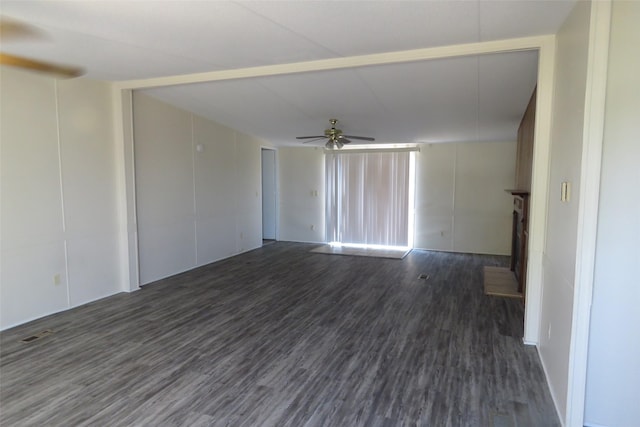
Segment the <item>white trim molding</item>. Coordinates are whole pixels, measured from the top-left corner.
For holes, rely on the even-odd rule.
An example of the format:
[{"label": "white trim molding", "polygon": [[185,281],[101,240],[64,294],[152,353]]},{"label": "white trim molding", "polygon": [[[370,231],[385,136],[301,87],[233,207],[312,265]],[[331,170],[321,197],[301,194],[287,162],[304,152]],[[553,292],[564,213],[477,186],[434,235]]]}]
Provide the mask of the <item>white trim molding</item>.
[{"label": "white trim molding", "polygon": [[535,36],[531,37],[462,44],[365,55],[283,64],[233,69],[146,79],[115,82],[116,86],[121,89],[134,89],[149,88],[227,80],[280,75],[319,71],[354,68],[375,65],[415,62],[427,60],[515,51],[539,49],[547,40],[549,36]]},{"label": "white trim molding", "polygon": [[590,321],[595,261],[602,152],[604,129],[609,44],[611,20],[611,0],[601,0],[591,2],[591,9],[584,117],[583,140],[577,232],[576,260],[572,324],[570,348],[567,397],[566,427],[583,427],[584,416]]},{"label": "white trim molding", "polygon": [[118,171],[118,202],[120,230],[120,253],[122,269],[121,274],[121,289],[126,292],[131,292],[139,289],[139,273],[136,201],[135,190],[135,169],[133,135],[133,116],[132,91],[114,86],[112,95],[113,97],[116,163]]},{"label": "white trim molding", "polygon": [[538,345],[539,337],[542,297],[543,268],[547,215],[547,210],[550,160],[549,156],[551,141],[551,135],[554,83],[556,41],[554,36],[547,36],[539,47],[538,64],[538,79],[535,120],[531,194],[530,199],[530,209],[527,276],[526,301],[523,342],[532,345]]}]

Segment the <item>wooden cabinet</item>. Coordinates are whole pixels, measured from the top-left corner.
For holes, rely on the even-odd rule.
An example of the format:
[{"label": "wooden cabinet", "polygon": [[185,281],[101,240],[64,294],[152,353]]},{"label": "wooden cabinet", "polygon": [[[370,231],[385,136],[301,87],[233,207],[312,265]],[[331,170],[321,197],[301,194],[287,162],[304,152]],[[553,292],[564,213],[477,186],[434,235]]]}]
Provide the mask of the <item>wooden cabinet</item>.
[{"label": "wooden cabinet", "polygon": [[535,89],[523,116],[518,129],[517,140],[516,169],[515,188],[523,191],[530,192],[531,188],[532,166],[534,138],[536,98],[536,91]]},{"label": "wooden cabinet", "polygon": [[516,169],[516,190],[506,190],[514,196],[513,207],[511,262],[510,268],[513,272],[518,283],[518,290],[523,296],[523,301],[526,294],[526,279],[528,256],[527,252],[529,228],[529,202],[531,186],[531,180],[535,118],[536,91],[534,90],[518,130]]},{"label": "wooden cabinet", "polygon": [[529,194],[526,193],[514,195],[514,209],[513,213],[514,225],[514,233],[512,239],[512,269],[518,283],[518,291],[524,295],[526,284],[527,255],[528,233],[528,216]]}]

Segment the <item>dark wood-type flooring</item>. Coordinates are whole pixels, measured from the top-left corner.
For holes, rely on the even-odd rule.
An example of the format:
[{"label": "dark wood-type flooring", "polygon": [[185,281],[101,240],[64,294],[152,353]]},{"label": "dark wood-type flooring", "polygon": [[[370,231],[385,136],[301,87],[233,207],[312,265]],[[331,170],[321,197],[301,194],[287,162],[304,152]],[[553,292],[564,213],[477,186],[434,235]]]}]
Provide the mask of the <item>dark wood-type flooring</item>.
[{"label": "dark wood-type flooring", "polygon": [[[310,253],[315,246],[280,242],[145,286],[140,292],[117,295],[0,333],[0,426],[133,426],[204,426],[559,426],[536,349],[521,343],[523,311],[520,300],[483,295],[482,266],[507,264],[505,257],[414,251],[403,260],[340,256]],[[49,328],[56,333],[25,344],[20,339]],[[417,278],[427,273],[427,280]]]}]

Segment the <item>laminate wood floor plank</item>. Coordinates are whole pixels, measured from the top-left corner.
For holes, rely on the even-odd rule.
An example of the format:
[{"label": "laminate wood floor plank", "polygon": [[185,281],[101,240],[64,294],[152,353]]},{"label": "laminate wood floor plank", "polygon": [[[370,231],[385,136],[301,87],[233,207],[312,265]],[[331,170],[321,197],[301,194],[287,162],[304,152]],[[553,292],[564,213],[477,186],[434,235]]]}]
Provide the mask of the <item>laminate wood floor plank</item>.
[{"label": "laminate wood floor plank", "polygon": [[[156,282],[132,294],[120,294],[0,332],[0,425],[21,426],[129,425],[154,426],[491,426],[494,420],[512,420],[520,426],[560,426],[535,348],[522,345],[523,308],[519,300],[484,296],[482,266],[505,266],[508,260],[504,257],[413,251],[402,260],[310,254],[311,245],[280,242]],[[20,339],[46,329],[56,332],[27,344]]]}]

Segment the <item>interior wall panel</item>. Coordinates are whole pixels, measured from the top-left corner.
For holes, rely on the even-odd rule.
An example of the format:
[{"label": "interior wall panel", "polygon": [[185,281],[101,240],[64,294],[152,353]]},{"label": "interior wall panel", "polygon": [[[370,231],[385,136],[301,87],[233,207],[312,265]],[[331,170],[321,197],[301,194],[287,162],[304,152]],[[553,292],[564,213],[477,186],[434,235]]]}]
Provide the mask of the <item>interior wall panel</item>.
[{"label": "interior wall panel", "polygon": [[513,142],[502,142],[498,143],[456,143],[456,155],[454,201],[454,228],[453,249],[457,252],[484,253],[509,255],[511,248],[511,237],[513,202],[513,196],[505,191],[514,185],[515,175],[517,143]]},{"label": "interior wall panel", "polygon": [[262,246],[262,215],[261,182],[262,178],[261,171],[261,141],[245,134],[236,132],[236,177],[235,181],[236,203],[238,226],[237,230],[239,253],[258,247]]},{"label": "interior wall panel", "polygon": [[190,113],[140,94],[135,93],[133,110],[134,120],[134,134],[138,237],[140,269],[140,283],[145,284],[171,274],[187,270],[195,264],[194,189],[192,135],[192,121]]},{"label": "interior wall panel", "polygon": [[261,246],[261,199],[260,150],[264,142],[160,101],[141,93],[134,93],[134,139],[136,163],[136,184],[139,242],[140,280],[143,284]]},{"label": "interior wall panel", "polygon": [[640,185],[640,147],[637,136],[640,132],[640,122],[637,114],[640,109],[640,57],[637,53],[637,47],[640,43],[640,2],[614,1],[612,7],[612,25],[609,56],[600,199],[588,362],[585,419],[586,425],[601,425],[627,427],[637,424],[640,419],[640,406],[635,403],[640,391],[640,330],[640,311],[637,307],[640,292],[637,269],[640,264],[640,217],[640,198],[636,190]]},{"label": "interior wall panel", "polygon": [[414,245],[418,248],[447,251],[453,251],[453,222],[455,179],[455,163],[456,149],[455,144],[429,144],[423,146],[416,156],[415,216],[415,236]]},{"label": "interior wall panel", "polygon": [[3,68],[0,75],[2,84],[1,113],[2,175],[2,241],[3,249],[22,247],[49,240],[61,240],[63,227],[62,195],[60,185],[60,170],[58,137],[57,106],[55,80],[43,78],[32,73],[19,72],[13,69]]},{"label": "interior wall panel", "polygon": [[32,73],[3,67],[0,76],[1,93],[0,124],[1,179],[0,330],[118,292],[121,288],[119,274],[119,238],[116,211],[114,148],[111,85],[86,79],[58,80],[43,74]]},{"label": "interior wall panel", "polygon": [[194,123],[195,169],[195,197],[197,245],[197,265],[201,265],[236,254],[236,207],[235,180],[228,178],[235,174],[235,133],[232,129],[198,116],[193,116]]},{"label": "interior wall panel", "polygon": [[313,147],[281,147],[278,152],[279,219],[279,240],[307,242],[325,242],[325,190],[325,184],[324,180],[325,172],[325,157],[321,148]]},{"label": "interior wall panel", "polygon": [[69,279],[69,302],[72,307],[120,292],[118,232],[119,233],[117,201],[115,151],[111,99],[111,88],[109,84],[82,79],[71,80],[58,80],[58,103],[60,130],[62,174],[67,250],[67,263]]},{"label": "interior wall panel", "polygon": [[422,147],[416,162],[416,199],[415,247],[423,249],[463,252],[510,255],[512,196],[503,190],[514,187],[516,146],[516,142],[463,143],[430,144]]}]

